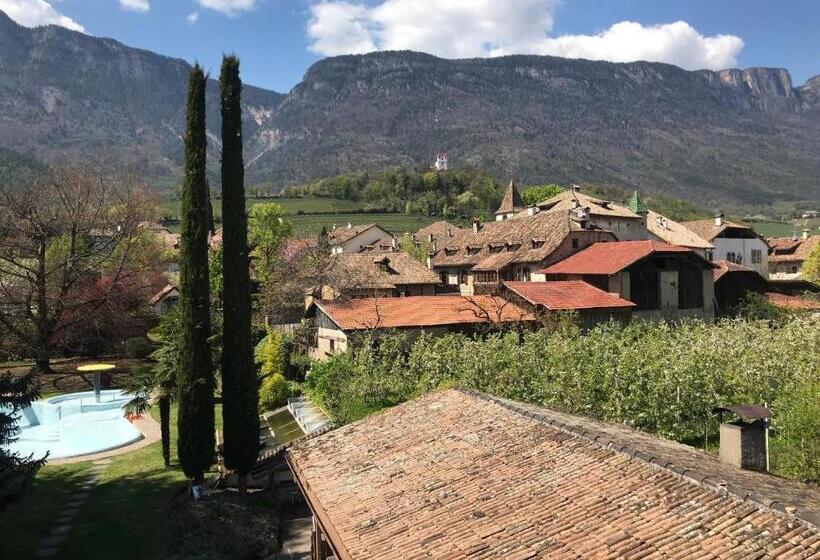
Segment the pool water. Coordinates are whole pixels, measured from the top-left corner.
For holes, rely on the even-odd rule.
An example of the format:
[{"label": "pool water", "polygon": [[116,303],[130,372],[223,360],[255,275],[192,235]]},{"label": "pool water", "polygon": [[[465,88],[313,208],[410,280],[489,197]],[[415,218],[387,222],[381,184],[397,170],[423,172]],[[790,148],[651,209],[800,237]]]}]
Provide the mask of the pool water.
[{"label": "pool water", "polygon": [[129,444],[142,438],[142,434],[125,418],[123,409],[132,397],[120,390],[101,391],[99,403],[92,392],[72,393],[34,402],[18,414],[17,423],[20,430],[16,440],[7,446],[9,450],[22,456],[33,456],[39,458],[49,454],[49,459],[60,459],[101,452]]}]

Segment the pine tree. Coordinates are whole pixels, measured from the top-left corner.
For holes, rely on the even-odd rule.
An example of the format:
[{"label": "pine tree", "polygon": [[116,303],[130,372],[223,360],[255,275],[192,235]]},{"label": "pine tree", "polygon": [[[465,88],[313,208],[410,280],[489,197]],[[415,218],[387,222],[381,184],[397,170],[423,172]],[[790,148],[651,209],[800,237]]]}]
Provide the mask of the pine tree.
[{"label": "pine tree", "polygon": [[241,111],[241,93],[242,85],[239,74],[239,60],[234,56],[224,56],[222,65],[220,79],[222,118],[222,178],[223,270],[231,272],[223,275],[224,332],[229,334],[223,339],[222,368],[222,382],[225,466],[239,473],[240,490],[244,493],[246,489],[246,476],[255,464],[259,449],[258,381],[254,366],[251,333],[251,295],[249,271],[248,231],[245,201]]},{"label": "pine tree", "polygon": [[46,461],[42,458],[24,458],[7,450],[4,446],[13,441],[18,431],[15,419],[20,410],[28,406],[38,395],[37,390],[32,388],[34,384],[34,374],[18,378],[14,378],[7,373],[0,376],[0,511],[12,501],[17,499],[34,477],[39,469]]},{"label": "pine tree", "polygon": [[213,463],[215,447],[214,426],[214,381],[209,343],[210,331],[209,270],[208,264],[209,196],[206,178],[205,90],[206,78],[200,66],[196,65],[190,73],[186,122],[184,179],[181,204],[182,226],[180,256],[180,295],[179,306],[181,333],[178,375],[178,456],[184,472],[196,484],[202,484],[204,473]]}]

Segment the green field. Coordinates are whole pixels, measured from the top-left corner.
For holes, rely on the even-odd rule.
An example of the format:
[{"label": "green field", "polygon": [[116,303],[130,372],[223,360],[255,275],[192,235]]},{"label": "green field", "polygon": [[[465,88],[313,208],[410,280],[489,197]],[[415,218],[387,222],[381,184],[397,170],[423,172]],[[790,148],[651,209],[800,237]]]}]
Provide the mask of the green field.
[{"label": "green field", "polygon": [[[435,221],[435,218],[402,214],[380,213],[362,213],[362,207],[356,202],[335,199],[313,198],[308,199],[286,198],[267,198],[263,199],[247,199],[248,207],[262,203],[273,202],[280,203],[298,233],[318,233],[323,226],[330,230],[334,225],[342,227],[349,223],[356,224],[376,223],[394,234],[402,234],[406,232],[413,232]],[[160,211],[163,217],[179,219],[179,201],[167,201],[160,204]],[[221,201],[213,200],[214,216],[218,222],[221,217]],[[170,226],[171,231],[178,231],[178,226]]]},{"label": "green field", "polygon": [[796,233],[798,236],[802,235],[802,230],[807,227],[811,230],[812,235],[820,234],[820,219],[805,220],[798,219],[786,222],[770,221],[750,221],[749,224],[758,234],[764,237],[786,237],[791,236]]}]

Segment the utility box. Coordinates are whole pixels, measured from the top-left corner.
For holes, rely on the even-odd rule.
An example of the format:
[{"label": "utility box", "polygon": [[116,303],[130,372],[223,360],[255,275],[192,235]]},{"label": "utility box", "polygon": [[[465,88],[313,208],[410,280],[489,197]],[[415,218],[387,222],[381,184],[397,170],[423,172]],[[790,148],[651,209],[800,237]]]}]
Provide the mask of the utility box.
[{"label": "utility box", "polygon": [[[769,468],[768,451],[768,434],[770,414],[765,407],[758,405],[742,405],[738,406],[720,407],[714,409],[720,416],[720,445],[719,456],[722,461],[740,468],[762,472],[768,472]],[[732,413],[737,419],[730,422],[723,422],[723,413]]]}]

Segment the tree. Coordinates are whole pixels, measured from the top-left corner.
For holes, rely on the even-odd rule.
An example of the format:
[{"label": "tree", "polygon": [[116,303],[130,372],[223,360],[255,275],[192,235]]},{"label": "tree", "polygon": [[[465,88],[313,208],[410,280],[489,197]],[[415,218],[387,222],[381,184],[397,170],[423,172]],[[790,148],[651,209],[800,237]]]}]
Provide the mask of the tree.
[{"label": "tree", "polygon": [[162,252],[140,225],[154,213],[155,206],[132,177],[120,178],[90,168],[60,167],[46,171],[17,190],[0,185],[0,324],[34,355],[38,371],[47,372],[58,340],[67,330],[96,319],[106,306],[118,307],[114,300],[121,296],[139,294],[154,284],[162,263]]},{"label": "tree", "polygon": [[280,249],[285,240],[293,234],[293,225],[285,219],[285,215],[280,205],[276,203],[265,203],[252,206],[250,212],[248,223],[248,234],[257,279],[263,287],[267,284],[272,277]]},{"label": "tree", "polygon": [[16,418],[19,412],[37,398],[38,392],[35,388],[33,373],[23,377],[13,378],[11,374],[7,373],[0,376],[0,511],[19,496],[34,477],[39,469],[45,464],[45,458],[35,459],[31,457],[23,458],[7,449],[7,445],[13,442],[18,431],[16,424]]},{"label": "tree", "polygon": [[251,327],[251,289],[249,271],[248,230],[245,204],[244,169],[242,154],[241,90],[242,85],[239,73],[239,60],[234,56],[225,56],[223,60],[220,79],[222,110],[222,173],[223,269],[231,272],[223,277],[223,327],[231,335],[223,339],[222,366],[222,383],[224,434],[224,459],[226,467],[238,472],[240,492],[245,495],[247,475],[256,463],[259,450],[259,386],[254,366]]},{"label": "tree", "polygon": [[526,189],[522,194],[522,199],[526,205],[533,205],[548,199],[562,192],[563,190],[560,186],[553,184],[544,184],[546,185],[533,186]]},{"label": "tree", "polygon": [[820,243],[817,243],[810,254],[803,264],[801,270],[802,277],[807,280],[816,283],[820,283]]},{"label": "tree", "polygon": [[209,339],[211,331],[210,316],[208,252],[209,209],[210,203],[206,175],[205,91],[207,79],[198,63],[190,72],[186,121],[184,178],[181,206],[182,229],[180,248],[180,293],[179,306],[181,333],[178,373],[178,455],[184,472],[198,487],[203,481],[205,472],[213,462],[215,445],[213,392],[214,384]]}]

